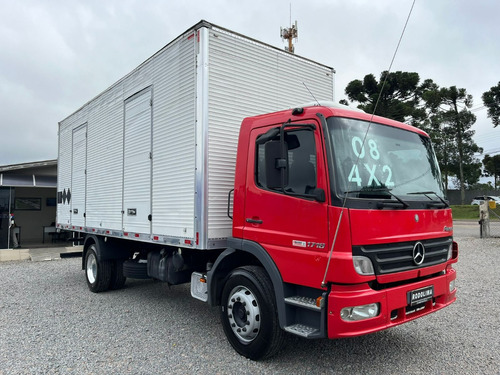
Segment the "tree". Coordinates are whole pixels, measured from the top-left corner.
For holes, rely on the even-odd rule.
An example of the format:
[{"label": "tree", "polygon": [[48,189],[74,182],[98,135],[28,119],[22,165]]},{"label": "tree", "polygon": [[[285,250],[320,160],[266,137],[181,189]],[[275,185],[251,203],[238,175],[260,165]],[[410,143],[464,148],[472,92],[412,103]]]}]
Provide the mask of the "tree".
[{"label": "tree", "polygon": [[450,178],[455,175],[456,166],[455,162],[458,158],[457,147],[455,147],[455,138],[451,127],[443,125],[442,117],[439,113],[435,115],[432,115],[423,128],[427,132],[431,138],[441,172],[446,193],[448,189]]},{"label": "tree", "polygon": [[451,159],[449,164],[451,172],[457,176],[459,182],[461,193],[461,203],[465,204],[465,186],[475,184],[479,179],[481,174],[480,169],[480,165],[474,157],[474,153],[482,151],[472,139],[474,132],[471,128],[477,119],[470,111],[473,101],[472,95],[468,94],[465,89],[452,86],[448,88],[441,88],[437,94],[435,104],[439,103],[439,105],[434,107],[434,111],[442,121],[441,124],[444,133],[449,134],[453,139],[453,145],[448,145],[456,148],[456,159]]},{"label": "tree", "polygon": [[366,75],[363,80],[354,80],[349,83],[344,92],[351,101],[360,103],[358,107],[366,112],[404,122],[413,116],[418,102],[420,93],[419,84],[420,79],[418,73],[412,72],[401,72],[401,71],[389,73],[385,71],[381,73],[379,82],[373,74]]},{"label": "tree", "polygon": [[496,190],[500,183],[500,155],[491,156],[487,154],[486,154],[482,161],[484,167],[485,175],[494,177],[494,189]]},{"label": "tree", "polygon": [[484,92],[482,96],[483,103],[487,108],[487,113],[488,117],[492,120],[494,128],[500,124],[500,82],[495,86],[491,87],[489,91]]}]

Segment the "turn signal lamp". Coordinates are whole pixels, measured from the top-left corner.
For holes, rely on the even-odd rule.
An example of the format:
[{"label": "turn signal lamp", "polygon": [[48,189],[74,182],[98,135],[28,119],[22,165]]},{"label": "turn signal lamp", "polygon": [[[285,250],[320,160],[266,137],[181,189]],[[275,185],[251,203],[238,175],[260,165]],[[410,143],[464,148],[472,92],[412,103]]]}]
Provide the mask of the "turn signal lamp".
[{"label": "turn signal lamp", "polygon": [[451,280],[453,281],[450,281],[449,286],[449,291],[450,293],[454,291],[455,289],[455,280]]},{"label": "turn signal lamp", "polygon": [[317,307],[321,308],[323,305],[323,297],[319,296],[321,297],[316,298],[316,299],[315,303]]}]

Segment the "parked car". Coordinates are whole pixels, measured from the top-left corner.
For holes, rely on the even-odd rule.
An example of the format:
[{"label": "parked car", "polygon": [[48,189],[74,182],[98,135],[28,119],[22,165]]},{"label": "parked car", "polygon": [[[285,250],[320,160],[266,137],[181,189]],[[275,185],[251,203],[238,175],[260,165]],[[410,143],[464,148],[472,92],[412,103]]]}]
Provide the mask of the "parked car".
[{"label": "parked car", "polygon": [[496,204],[500,204],[500,197],[498,196],[476,196],[478,197],[474,197],[471,203],[471,205],[480,205],[483,201],[488,200],[492,200],[496,202]]}]

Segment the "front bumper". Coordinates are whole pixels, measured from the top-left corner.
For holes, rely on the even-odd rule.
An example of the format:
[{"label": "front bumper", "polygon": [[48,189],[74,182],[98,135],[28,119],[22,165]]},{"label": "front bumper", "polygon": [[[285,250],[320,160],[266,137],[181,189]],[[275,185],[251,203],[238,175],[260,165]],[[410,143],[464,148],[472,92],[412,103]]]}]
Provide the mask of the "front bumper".
[{"label": "front bumper", "polygon": [[[449,265],[445,274],[421,281],[394,287],[378,291],[370,288],[367,284],[346,286],[334,284],[328,297],[328,309],[327,326],[329,338],[339,338],[357,336],[379,331],[410,321],[438,310],[451,304],[456,300],[456,289],[450,290],[450,283],[456,279],[456,271]],[[346,321],[341,318],[340,313],[343,308],[364,305],[378,302],[380,308],[379,314],[375,317],[359,321]],[[408,292],[434,285],[434,295],[432,299],[418,306],[408,306]]]}]

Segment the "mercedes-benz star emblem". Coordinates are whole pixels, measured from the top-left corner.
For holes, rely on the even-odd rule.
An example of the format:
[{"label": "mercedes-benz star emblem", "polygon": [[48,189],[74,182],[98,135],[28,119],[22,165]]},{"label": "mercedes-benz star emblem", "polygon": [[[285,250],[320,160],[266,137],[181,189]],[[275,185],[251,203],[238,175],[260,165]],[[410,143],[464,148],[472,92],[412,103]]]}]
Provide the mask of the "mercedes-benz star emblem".
[{"label": "mercedes-benz star emblem", "polygon": [[420,242],[418,242],[414,245],[413,252],[413,260],[414,262],[417,266],[422,264],[424,260],[425,256],[425,249],[424,245]]}]

